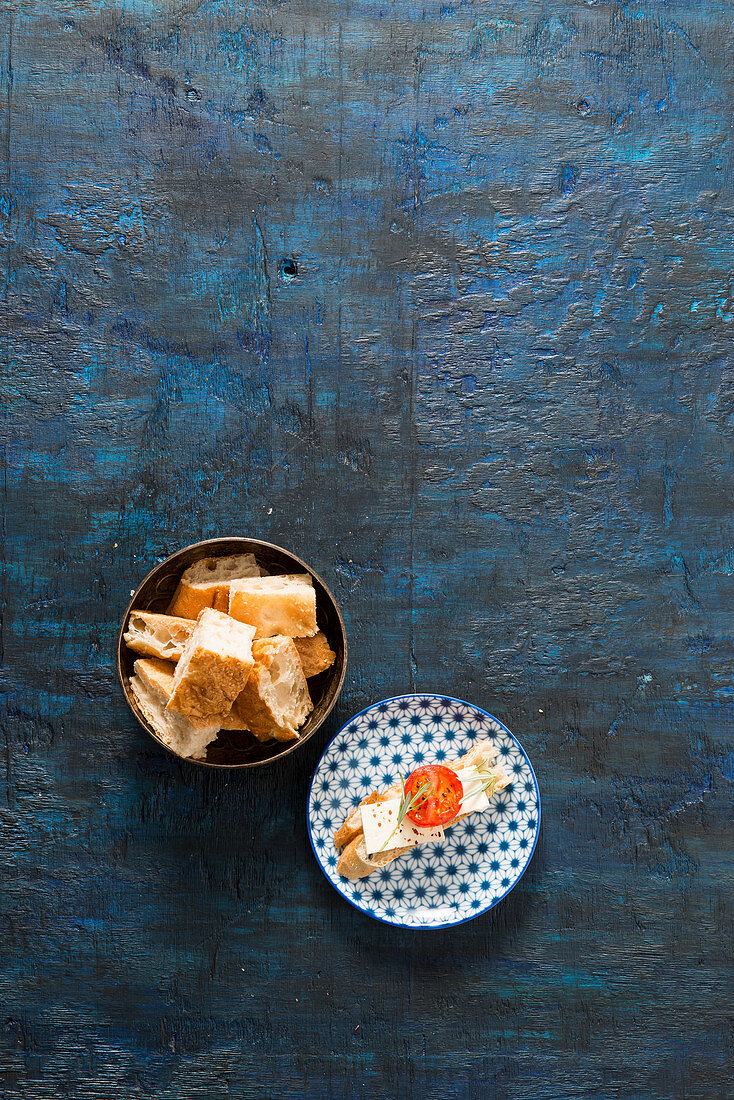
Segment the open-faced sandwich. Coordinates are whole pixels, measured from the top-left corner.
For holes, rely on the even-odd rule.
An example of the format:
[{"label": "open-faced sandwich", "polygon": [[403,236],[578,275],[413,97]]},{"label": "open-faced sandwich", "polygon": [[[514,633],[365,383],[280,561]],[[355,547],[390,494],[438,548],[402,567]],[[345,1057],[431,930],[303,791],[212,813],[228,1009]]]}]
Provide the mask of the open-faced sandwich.
[{"label": "open-faced sandwich", "polygon": [[351,811],[334,835],[334,845],[340,852],[337,870],[342,877],[352,880],[364,878],[405,854],[418,845],[436,842],[444,837],[444,828],[471,814],[488,810],[492,796],[508,785],[510,779],[501,765],[496,762],[497,750],[491,740],[481,740],[455,762],[419,766],[405,781],[367,796]]},{"label": "open-faced sandwich", "polygon": [[249,731],[257,740],[294,740],[313,708],[307,681],[330,668],[336,656],[317,624],[316,592],[310,574],[264,576],[253,554],[202,559],[182,574],[167,615],[135,609],[130,613],[124,638],[128,647],[140,655],[129,684],[142,713],[164,743],[183,757],[202,756],[221,729]]}]

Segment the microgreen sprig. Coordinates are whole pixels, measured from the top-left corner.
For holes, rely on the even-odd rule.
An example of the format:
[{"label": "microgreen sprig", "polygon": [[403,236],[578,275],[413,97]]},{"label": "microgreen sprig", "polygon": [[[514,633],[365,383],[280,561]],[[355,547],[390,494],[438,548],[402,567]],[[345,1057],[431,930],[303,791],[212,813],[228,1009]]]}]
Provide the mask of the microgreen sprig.
[{"label": "microgreen sprig", "polygon": [[408,795],[402,775],[399,775],[402,788],[402,794],[398,812],[397,821],[395,827],[378,850],[378,852],[384,851],[387,845],[395,834],[407,815],[409,813],[418,806],[424,796],[428,794],[432,788],[430,783],[424,782],[412,796]]},{"label": "microgreen sprig", "polygon": [[468,793],[466,791],[464,797],[472,797],[486,792],[491,799],[494,792],[498,781],[498,777],[492,774],[488,769],[478,765],[477,770],[483,785]]},{"label": "microgreen sprig", "polygon": [[480,768],[478,770],[481,778],[485,781],[481,791],[488,793],[488,798],[492,796],[499,780],[497,776],[486,770]]}]

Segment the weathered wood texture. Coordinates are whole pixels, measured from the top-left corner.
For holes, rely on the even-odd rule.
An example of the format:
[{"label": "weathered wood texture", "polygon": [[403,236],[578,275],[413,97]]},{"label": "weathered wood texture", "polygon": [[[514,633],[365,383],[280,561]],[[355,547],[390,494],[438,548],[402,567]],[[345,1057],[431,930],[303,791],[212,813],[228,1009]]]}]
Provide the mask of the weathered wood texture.
[{"label": "weathered wood texture", "polygon": [[[2,17],[3,453],[4,538],[2,824],[2,1095],[26,1100],[250,1097],[641,1098],[720,1100],[731,1095],[731,1050],[725,1024],[731,951],[732,621],[732,348],[733,320],[732,9],[728,4],[535,2],[331,3],[325,1],[5,4]],[[368,921],[333,894],[311,858],[304,827],[306,783],[328,735],[367,702],[414,687],[442,690],[485,705],[519,734],[537,768],[544,798],[542,841],[523,884],[493,913],[450,933],[402,934]],[[340,598],[352,642],[346,690],[327,728],[284,766],[232,778],[178,765],[149,743],[129,715],[113,674],[114,635],[129,592],[156,559],[195,538],[247,533],[286,545],[315,565]]]}]

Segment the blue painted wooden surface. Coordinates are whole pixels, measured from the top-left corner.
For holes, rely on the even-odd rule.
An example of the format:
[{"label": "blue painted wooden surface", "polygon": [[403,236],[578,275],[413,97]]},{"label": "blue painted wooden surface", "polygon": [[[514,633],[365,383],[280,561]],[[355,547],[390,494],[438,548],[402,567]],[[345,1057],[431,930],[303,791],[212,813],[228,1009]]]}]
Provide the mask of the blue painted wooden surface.
[{"label": "blue painted wooden surface", "polygon": [[[2,1032],[2,1096],[44,1098],[455,1097],[712,1100],[730,1095],[731,1048],[725,1024],[731,944],[732,630],[732,336],[734,332],[731,6],[681,3],[330,3],[325,0],[109,4],[7,3],[2,14],[3,471]],[[334,895],[311,858],[304,826],[306,784],[323,745],[341,722],[372,700],[418,686],[481,703],[517,732],[536,766],[545,801],[541,844],[523,884],[492,914],[447,934],[403,934],[369,922]],[[352,643],[346,688],[327,728],[281,768],[230,777],[176,764],[148,742],[127,711],[113,672],[114,635],[129,592],[158,557],[201,537],[236,533],[268,538],[303,555],[336,589]]]}]

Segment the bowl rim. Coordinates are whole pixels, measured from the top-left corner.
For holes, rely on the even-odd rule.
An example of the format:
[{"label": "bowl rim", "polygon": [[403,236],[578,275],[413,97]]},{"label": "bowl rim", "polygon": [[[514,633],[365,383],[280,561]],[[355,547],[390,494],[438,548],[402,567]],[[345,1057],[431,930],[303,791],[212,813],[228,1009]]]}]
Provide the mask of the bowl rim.
[{"label": "bowl rim", "polygon": [[[324,748],[314,768],[308,789],[306,801],[306,830],[314,858],[320,870],[333,890],[347,903],[364,916],[391,927],[409,931],[428,932],[455,928],[470,922],[494,909],[520,882],[531,863],[540,837],[542,808],[539,783],[529,755],[517,737],[503,722],[479,705],[448,694],[432,691],[412,691],[406,693],[377,700],[355,714],[343,724]],[[471,707],[493,721],[514,741],[525,758],[533,780],[537,802],[537,818],[532,848],[520,873],[510,886],[489,905],[457,920],[430,925],[409,925],[367,912],[335,884],[328,875],[316,850],[311,823],[311,798],[318,769],[324,756],[331,746],[353,721],[379,705],[407,699],[417,699],[431,697]]]},{"label": "bowl rim", "polygon": [[[116,653],[117,672],[122,692],[129,709],[138,723],[157,745],[179,761],[196,766],[218,770],[245,769],[265,766],[278,762],[304,745],[319,731],[336,704],[344,684],[348,658],[348,643],[345,622],[338,603],[329,587],[318,573],[297,555],[283,547],[261,539],[238,535],[217,537],[185,545],[164,558],[146,573],[133,592],[123,614],[117,636]],[[127,678],[122,663],[125,631],[139,591],[161,567],[187,551],[208,548],[214,549],[219,544],[225,543],[230,544],[237,541],[256,545],[285,554],[316,579],[326,593],[337,615],[343,644],[343,658],[341,672],[330,703],[318,722],[307,735],[291,742],[281,742],[283,750],[276,755],[260,760],[228,764],[211,762],[181,756],[159,739],[145,718],[138,714],[131,701]]]}]

